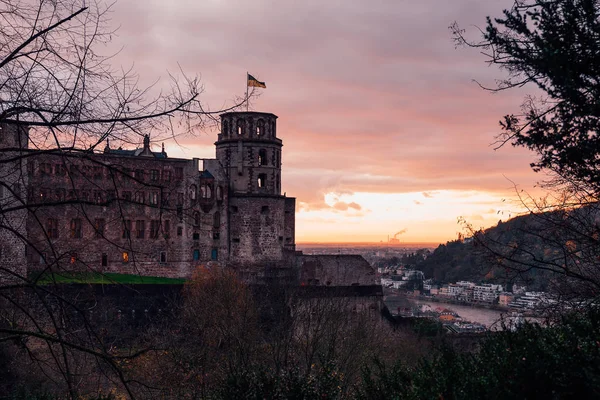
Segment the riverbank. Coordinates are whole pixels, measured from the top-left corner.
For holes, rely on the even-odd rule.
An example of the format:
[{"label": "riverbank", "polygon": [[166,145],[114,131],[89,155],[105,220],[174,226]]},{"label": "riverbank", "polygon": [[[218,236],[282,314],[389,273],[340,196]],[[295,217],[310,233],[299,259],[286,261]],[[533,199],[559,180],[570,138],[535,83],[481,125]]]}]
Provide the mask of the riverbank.
[{"label": "riverbank", "polygon": [[389,291],[384,289],[384,300],[386,295],[392,296],[403,297],[407,299],[439,303],[443,303],[463,306],[465,307],[469,307],[487,309],[503,312],[507,312],[514,311],[510,309],[510,308],[496,304],[482,303],[468,302],[464,302],[448,298],[419,295],[412,294],[398,291]]}]

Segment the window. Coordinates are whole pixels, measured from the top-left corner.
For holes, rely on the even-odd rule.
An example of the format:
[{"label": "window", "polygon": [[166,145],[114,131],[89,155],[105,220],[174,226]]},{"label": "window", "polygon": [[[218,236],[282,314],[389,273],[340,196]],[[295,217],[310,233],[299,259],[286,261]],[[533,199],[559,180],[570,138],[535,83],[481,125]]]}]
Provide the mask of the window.
[{"label": "window", "polygon": [[106,253],[102,253],[101,260],[101,265],[102,267],[106,267],[108,264],[108,258]]},{"label": "window", "polygon": [[153,181],[158,181],[159,179],[159,171],[154,169],[152,170],[150,170],[150,180]]},{"label": "window", "polygon": [[70,238],[78,239],[82,238],[82,223],[81,219],[77,218],[71,220],[70,227]]},{"label": "window", "polygon": [[156,192],[152,192],[150,193],[149,194],[149,204],[152,205],[158,205],[158,193]]},{"label": "window", "polygon": [[104,193],[101,191],[94,191],[94,201],[96,204],[100,204],[104,202]]},{"label": "window", "polygon": [[136,238],[139,239],[143,239],[145,235],[145,221],[143,220],[136,220]]},{"label": "window", "polygon": [[219,228],[220,226],[221,221],[220,220],[220,214],[218,211],[214,213],[213,218],[213,227],[215,228]]},{"label": "window", "polygon": [[238,238],[233,238],[232,241],[234,243],[240,243],[240,239]]},{"label": "window", "polygon": [[104,219],[95,219],[94,224],[95,234],[95,238],[100,238],[104,237],[105,233],[105,227],[106,223]]},{"label": "window", "polygon": [[231,206],[231,212],[233,213],[237,213],[238,211],[238,207],[236,206]]},{"label": "window", "polygon": [[165,220],[163,224],[163,234],[165,238],[165,239],[170,237],[170,220]]},{"label": "window", "polygon": [[103,177],[103,171],[101,166],[94,166],[93,169],[93,179],[97,180],[101,180]]},{"label": "window", "polygon": [[176,167],[175,170],[175,180],[182,180],[183,178],[183,168],[181,167]]},{"label": "window", "polygon": [[264,120],[260,119],[257,121],[256,134],[258,136],[260,136],[264,134]]},{"label": "window", "polygon": [[182,227],[177,227],[177,236],[182,236]]},{"label": "window", "polygon": [[140,191],[135,193],[134,200],[135,202],[140,204],[144,204],[145,200],[145,193],[142,191]]},{"label": "window", "polygon": [[127,252],[123,252],[122,255],[122,262],[124,263],[128,263],[129,261],[129,253]]},{"label": "window", "polygon": [[211,251],[211,260],[212,260],[216,261],[218,258],[218,250],[217,248],[213,248]]},{"label": "window", "polygon": [[193,252],[193,260],[195,260],[195,261],[200,259],[200,253],[199,249],[194,249]]},{"label": "window", "polygon": [[223,198],[223,190],[221,186],[217,186],[216,191],[216,196],[218,201],[221,201]]},{"label": "window", "polygon": [[182,206],[183,204],[183,193],[178,193],[177,198],[177,204],[178,206]]},{"label": "window", "polygon": [[131,220],[125,220],[123,221],[123,225],[122,238],[124,239],[128,239],[130,238],[131,228]]},{"label": "window", "polygon": [[55,164],[54,167],[55,175],[60,176],[65,176],[67,173],[67,169],[65,165],[61,164]]},{"label": "window", "polygon": [[242,119],[238,119],[237,122],[237,133],[238,135],[242,135],[244,133],[243,124],[244,121]]},{"label": "window", "polygon": [[163,179],[166,183],[167,182],[171,181],[171,172],[170,170],[167,170],[163,171]]},{"label": "window", "polygon": [[193,235],[193,240],[199,240],[199,236],[200,236],[198,232],[194,232]]},{"label": "window", "polygon": [[77,177],[79,174],[79,167],[76,165],[71,165],[70,168],[70,176],[73,177]]},{"label": "window", "polygon": [[199,226],[200,224],[200,214],[198,212],[194,212],[193,216],[193,220],[194,226]]},{"label": "window", "polygon": [[161,203],[162,207],[168,207],[170,204],[170,193],[166,192],[162,192],[161,199]]},{"label": "window", "polygon": [[65,189],[61,188],[57,188],[59,189],[55,189],[55,197],[57,201],[64,201],[66,192]]},{"label": "window", "polygon": [[141,169],[136,169],[135,171],[135,175],[134,175],[137,180],[142,181],[144,180],[144,171]]},{"label": "window", "polygon": [[14,183],[12,186],[13,196],[14,194],[15,198],[20,199],[21,197],[21,187],[20,183]]},{"label": "window", "polygon": [[212,191],[211,186],[207,184],[203,184],[201,187],[201,198],[206,199],[210,199],[212,196]]},{"label": "window", "polygon": [[218,230],[214,230],[213,233],[213,238],[214,240],[218,240],[220,237],[220,232]]},{"label": "window", "polygon": [[46,265],[47,256],[45,252],[41,252],[43,253],[40,253],[39,262],[40,265]]},{"label": "window", "polygon": [[197,190],[196,185],[191,185],[190,188],[190,198],[193,200],[195,200],[197,196]]},{"label": "window", "polygon": [[153,239],[157,239],[159,235],[160,229],[160,221],[158,220],[151,220],[150,229],[150,238]]},{"label": "window", "polygon": [[266,186],[266,181],[267,177],[266,174],[259,174],[257,184],[258,182],[258,188],[265,188]]},{"label": "window", "polygon": [[123,191],[121,194],[124,201],[130,202],[132,199],[132,192],[130,191]]},{"label": "window", "polygon": [[223,123],[222,132],[223,133],[226,135],[230,134],[229,133],[229,123],[226,119]]},{"label": "window", "polygon": [[265,149],[260,149],[258,153],[258,165],[260,166],[267,165],[267,153]]},{"label": "window", "polygon": [[269,212],[269,207],[267,206],[262,206],[261,211],[262,214],[265,214]]},{"label": "window", "polygon": [[78,257],[77,253],[71,253],[70,256],[70,264],[75,264],[76,260],[77,262]]},{"label": "window", "polygon": [[160,263],[166,263],[167,261],[167,253],[165,251],[161,251],[160,254]]}]

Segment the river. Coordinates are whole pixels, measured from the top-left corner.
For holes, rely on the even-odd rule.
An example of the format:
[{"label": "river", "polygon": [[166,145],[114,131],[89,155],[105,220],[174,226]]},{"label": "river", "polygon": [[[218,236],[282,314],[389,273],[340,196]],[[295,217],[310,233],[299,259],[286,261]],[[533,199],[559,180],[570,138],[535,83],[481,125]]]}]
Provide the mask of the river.
[{"label": "river", "polygon": [[428,306],[431,310],[442,309],[448,309],[454,311],[462,318],[469,321],[479,323],[484,325],[490,330],[501,330],[502,326],[501,322],[504,318],[505,323],[510,323],[513,319],[510,312],[470,306],[412,299],[400,296],[390,295],[385,297],[385,303],[392,314],[395,314],[399,308],[419,308],[426,312]]}]

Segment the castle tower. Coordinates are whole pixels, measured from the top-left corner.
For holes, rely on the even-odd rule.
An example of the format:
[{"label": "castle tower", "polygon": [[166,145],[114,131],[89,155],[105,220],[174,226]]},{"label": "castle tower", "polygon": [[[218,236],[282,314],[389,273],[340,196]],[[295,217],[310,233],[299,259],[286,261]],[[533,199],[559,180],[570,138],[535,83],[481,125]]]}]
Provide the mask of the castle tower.
[{"label": "castle tower", "polygon": [[229,189],[229,212],[228,239],[229,259],[231,263],[252,264],[279,263],[295,248],[295,199],[281,196],[281,160],[282,142],[276,135],[276,116],[270,113],[252,112],[230,112],[221,115],[222,128],[216,143],[216,157],[227,177]]},{"label": "castle tower", "polygon": [[216,156],[228,175],[230,183],[230,190],[235,193],[281,195],[281,155],[282,141],[276,137],[276,116],[270,113],[250,112],[229,112],[221,115],[222,128],[216,143]]}]

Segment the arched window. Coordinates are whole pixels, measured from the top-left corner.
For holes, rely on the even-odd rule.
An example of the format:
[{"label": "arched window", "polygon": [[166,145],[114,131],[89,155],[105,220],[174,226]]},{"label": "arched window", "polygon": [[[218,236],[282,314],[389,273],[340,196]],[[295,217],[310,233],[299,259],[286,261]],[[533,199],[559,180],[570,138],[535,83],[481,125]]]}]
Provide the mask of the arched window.
[{"label": "arched window", "polygon": [[265,188],[266,186],[266,182],[267,178],[266,174],[259,174],[258,177],[258,188]]},{"label": "arched window", "polygon": [[217,186],[216,193],[217,200],[220,201],[223,199],[223,190],[221,186]]},{"label": "arched window", "polygon": [[190,198],[193,200],[195,200],[197,196],[197,190],[196,185],[191,185],[190,188]]},{"label": "arched window", "polygon": [[258,153],[258,166],[267,165],[267,153],[265,149],[260,149]]},{"label": "arched window", "polygon": [[202,184],[200,188],[201,192],[200,194],[202,199],[208,199],[212,198],[212,189],[210,185],[208,184]]},{"label": "arched window", "polygon": [[227,136],[229,135],[229,121],[227,120],[226,119],[223,123],[222,131],[224,132],[221,132]]},{"label": "arched window", "polygon": [[242,135],[244,132],[244,120],[240,119],[238,119],[237,122],[237,133],[238,135]]},{"label": "arched window", "polygon": [[199,226],[200,224],[200,214],[198,212],[194,212],[193,217],[194,221],[194,226]]},{"label": "arched window", "polygon": [[259,136],[264,135],[264,130],[265,126],[264,121],[263,119],[259,119],[257,123],[256,130],[256,135]]}]

